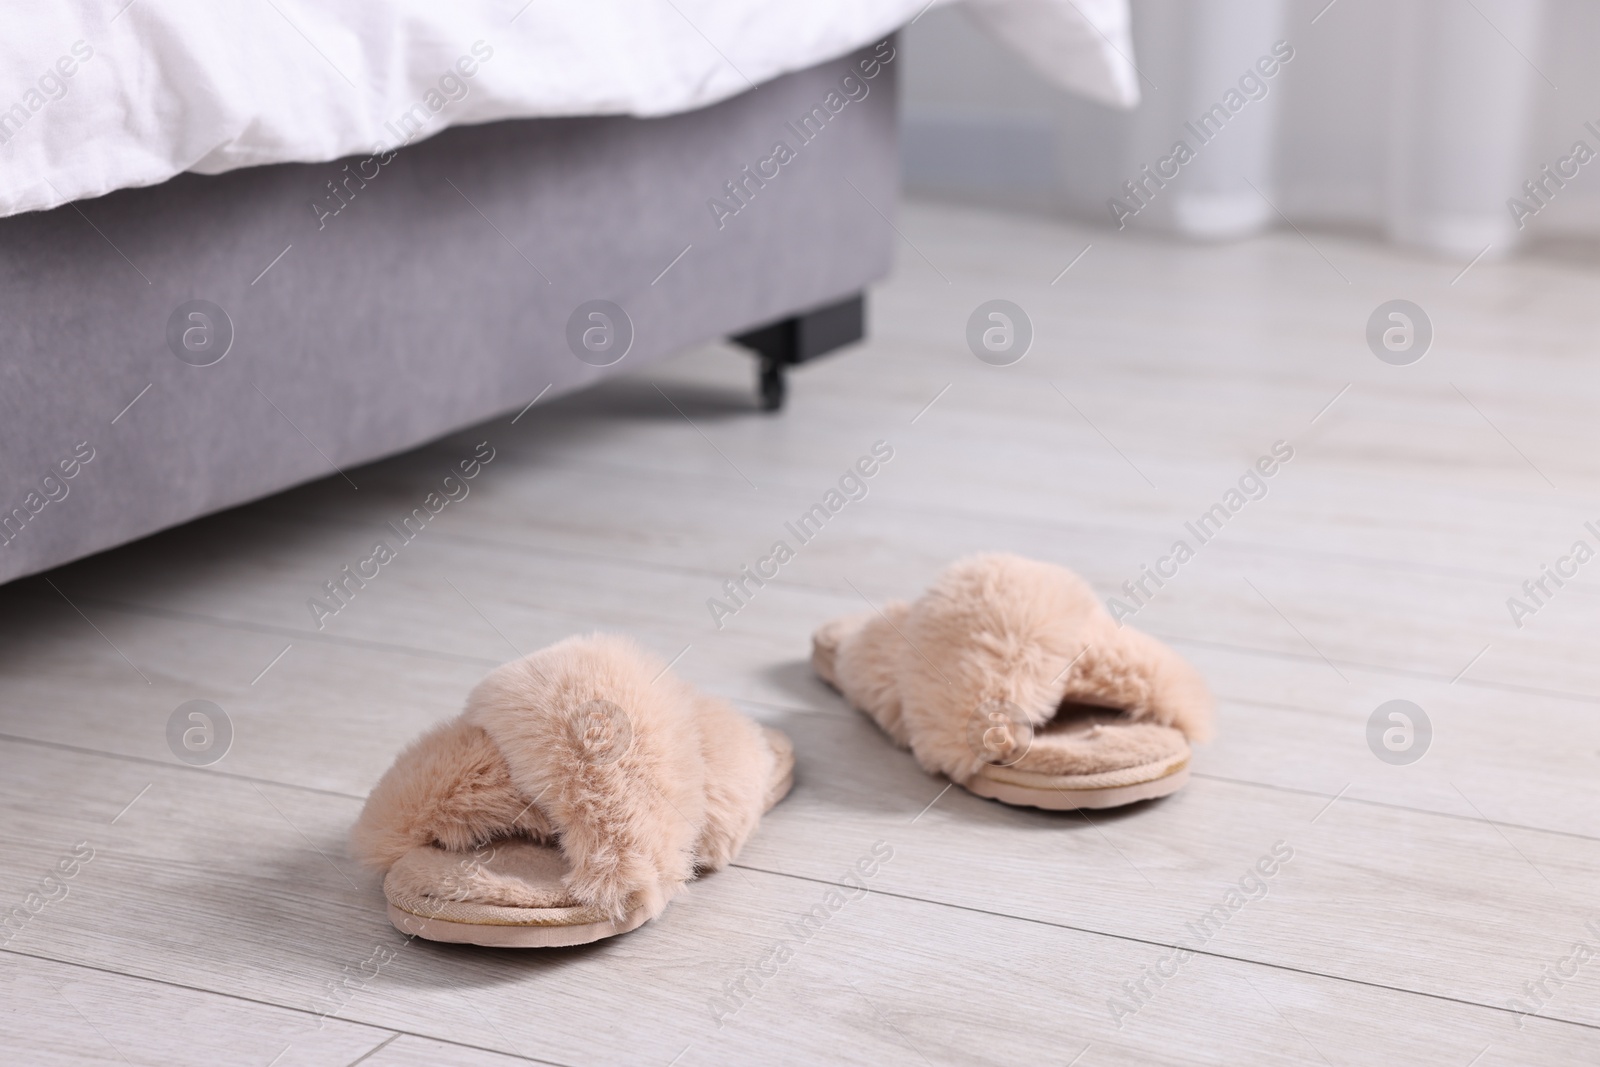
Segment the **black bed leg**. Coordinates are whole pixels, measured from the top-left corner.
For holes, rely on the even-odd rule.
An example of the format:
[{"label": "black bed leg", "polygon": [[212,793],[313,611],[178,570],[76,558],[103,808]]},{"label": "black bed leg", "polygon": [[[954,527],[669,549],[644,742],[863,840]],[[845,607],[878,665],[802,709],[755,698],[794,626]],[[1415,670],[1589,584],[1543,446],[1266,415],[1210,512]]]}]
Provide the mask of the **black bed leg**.
[{"label": "black bed leg", "polygon": [[782,408],[786,392],[786,378],[785,363],[768,355],[758,355],[758,387],[760,407],[764,411],[775,411]]},{"label": "black bed leg", "polygon": [[805,362],[864,338],[864,295],[856,294],[844,300],[806,311],[733,337],[733,342],[751,350],[758,358],[758,390],[761,409],[765,411],[781,410],[786,394],[786,372],[788,367]]}]

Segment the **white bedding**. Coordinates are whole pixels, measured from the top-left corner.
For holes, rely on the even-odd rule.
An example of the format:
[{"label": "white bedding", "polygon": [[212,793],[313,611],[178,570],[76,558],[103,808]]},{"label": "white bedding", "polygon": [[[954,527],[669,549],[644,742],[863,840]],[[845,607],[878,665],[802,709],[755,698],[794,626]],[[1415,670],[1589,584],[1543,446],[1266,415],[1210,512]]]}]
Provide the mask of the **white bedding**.
[{"label": "white bedding", "polygon": [[[164,180],[184,171],[215,173],[264,163],[325,161],[403,144],[452,126],[520,117],[620,114],[654,116],[697,108],[884,38],[922,13],[928,0],[388,0],[116,0],[91,6],[83,0],[9,0],[0,48],[0,217]],[[970,0],[969,11],[1055,83],[1114,105],[1136,102],[1126,0]]]}]

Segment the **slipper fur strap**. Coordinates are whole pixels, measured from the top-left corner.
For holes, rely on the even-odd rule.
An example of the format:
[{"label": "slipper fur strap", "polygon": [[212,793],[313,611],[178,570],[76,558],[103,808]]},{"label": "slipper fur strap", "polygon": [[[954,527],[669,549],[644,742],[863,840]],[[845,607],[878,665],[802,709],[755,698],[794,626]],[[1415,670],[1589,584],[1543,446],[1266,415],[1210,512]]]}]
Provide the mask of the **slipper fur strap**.
[{"label": "slipper fur strap", "polygon": [[1051,720],[1064,700],[1121,709],[1133,720],[1178,727],[1191,739],[1203,739],[1209,728],[1210,699],[1200,675],[1165,645],[1113,620],[1086,582],[1064,568],[1008,555],[990,553],[952,563],[924,595],[907,607],[897,606],[882,620],[872,620],[839,650],[838,672],[841,689],[911,749],[923,765],[964,784],[986,763],[986,730],[1006,728],[1006,721],[1036,727]]},{"label": "slipper fur strap", "polygon": [[558,845],[570,869],[565,886],[576,901],[616,917],[642,909],[654,916],[698,869],[716,870],[730,861],[755,828],[771,799],[777,755],[767,734],[724,701],[699,693],[626,638],[599,635],[572,638],[496,669],[474,689],[463,714],[431,731],[405,750],[374,788],[352,834],[352,850],[369,866],[386,869],[417,847],[438,846],[452,852],[469,852],[498,837],[521,836]]},{"label": "slipper fur strap", "polygon": [[629,643],[615,638],[563,642],[495,670],[472,691],[463,720],[484,730],[505,761],[512,785],[546,815],[572,868],[567,886],[577,899],[617,916],[641,906],[655,913],[693,875],[697,842],[706,820],[706,769],[693,708],[694,692],[670,674],[651,680],[659,666]]}]

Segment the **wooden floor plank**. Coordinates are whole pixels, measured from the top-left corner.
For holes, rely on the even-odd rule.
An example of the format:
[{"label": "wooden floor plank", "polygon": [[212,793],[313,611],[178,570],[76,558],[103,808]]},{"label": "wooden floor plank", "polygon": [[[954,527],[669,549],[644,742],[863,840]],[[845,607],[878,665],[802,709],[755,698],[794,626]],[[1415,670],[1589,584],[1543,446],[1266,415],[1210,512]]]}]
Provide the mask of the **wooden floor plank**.
[{"label": "wooden floor plank", "polygon": [[[784,533],[782,521],[764,522],[716,566],[710,560],[689,570],[623,563],[496,540],[420,536],[361,589],[347,579],[348,607],[329,596],[324,586],[371,552],[375,532],[233,517],[147,550],[158,560],[199,546],[188,537],[218,537],[248,553],[244,558],[218,557],[182,586],[156,582],[160,564],[108,575],[104,570],[64,573],[58,587],[74,601],[109,600],[472,657],[484,657],[482,634],[494,635],[502,612],[547,612],[569,631],[585,626],[624,625],[667,629],[687,643],[702,635],[761,631],[802,646],[814,622],[773,618],[774,593],[756,589],[748,612],[724,588]],[[1340,559],[1297,560],[1247,545],[1210,544],[1165,588],[1145,587],[1152,595],[1130,620],[1141,628],[1278,654],[1316,655],[1339,664],[1453,678],[1489,645],[1469,680],[1600,697],[1600,677],[1582,654],[1600,600],[1581,587],[1550,601],[1524,632],[1512,626],[1504,601],[1516,588],[1504,577],[1414,571]],[[1140,602],[1120,588],[1163,552],[1162,543],[1147,537],[1138,556],[1126,548],[1129,538],[1111,531],[1080,531],[1067,552],[1047,529],[997,529],[996,524],[946,522],[930,533],[926,524],[881,509],[862,519],[874,525],[868,541],[823,537],[800,547],[790,570],[772,584],[847,605],[860,604],[859,593],[882,599],[915,596],[947,561],[987,544],[1067,563],[1132,609]],[[57,592],[23,582],[11,596],[56,599]],[[714,618],[707,603],[712,598],[739,609],[733,617]],[[644,583],[660,583],[659,601],[636,595]]]},{"label": "wooden floor plank", "polygon": [[362,1067],[510,1067],[531,1062],[542,1062],[519,1056],[452,1044],[407,1034],[402,1034],[390,1044],[375,1051],[366,1059],[361,1061]]},{"label": "wooden floor plank", "polygon": [[[162,1064],[177,1067],[213,1067],[217,1064],[271,1064],[275,1067],[345,1067],[389,1037],[383,1030],[342,1020],[82,966],[73,966],[0,948],[0,987],[8,1011],[0,1012],[0,1048],[6,1049],[8,1062],[46,1067],[88,1064]],[[67,897],[49,907],[63,906]]]}]

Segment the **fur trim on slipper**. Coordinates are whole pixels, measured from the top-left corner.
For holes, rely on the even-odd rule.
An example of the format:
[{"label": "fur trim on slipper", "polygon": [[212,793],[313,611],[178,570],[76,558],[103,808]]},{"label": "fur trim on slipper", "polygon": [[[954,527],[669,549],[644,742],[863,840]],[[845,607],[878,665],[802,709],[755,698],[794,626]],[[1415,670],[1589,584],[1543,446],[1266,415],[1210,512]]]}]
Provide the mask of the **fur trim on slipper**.
[{"label": "fur trim on slipper", "polygon": [[[1205,740],[1212,730],[1212,700],[1200,675],[1164,644],[1114,621],[1085,582],[1065,568],[1008,554],[984,554],[956,561],[915,603],[890,603],[881,610],[844,617],[824,624],[812,637],[815,671],[867,714],[926,769],[972,788],[979,779],[1006,780],[1011,795],[1029,783],[1047,791],[1034,799],[1009,801],[1049,807],[1100,806],[1159,794],[1158,789],[1180,785],[1187,769],[1188,740]],[[1142,769],[1176,781],[1137,780]]]},{"label": "fur trim on slipper", "polygon": [[[781,733],[762,728],[721,700],[698,692],[625,637],[599,635],[571,638],[496,669],[475,687],[461,716],[432,730],[403,751],[372,792],[352,833],[352,851],[365,865],[390,872],[385,886],[392,905],[409,914],[432,882],[458,924],[472,925],[472,906],[492,909],[479,916],[484,926],[506,926],[507,915],[493,909],[566,910],[588,925],[633,926],[658,914],[696,872],[720,869],[734,858],[765,812],[788,790],[793,748]],[[560,926],[547,915],[529,914],[527,926]],[[449,855],[460,859],[449,878],[439,874]]]}]

